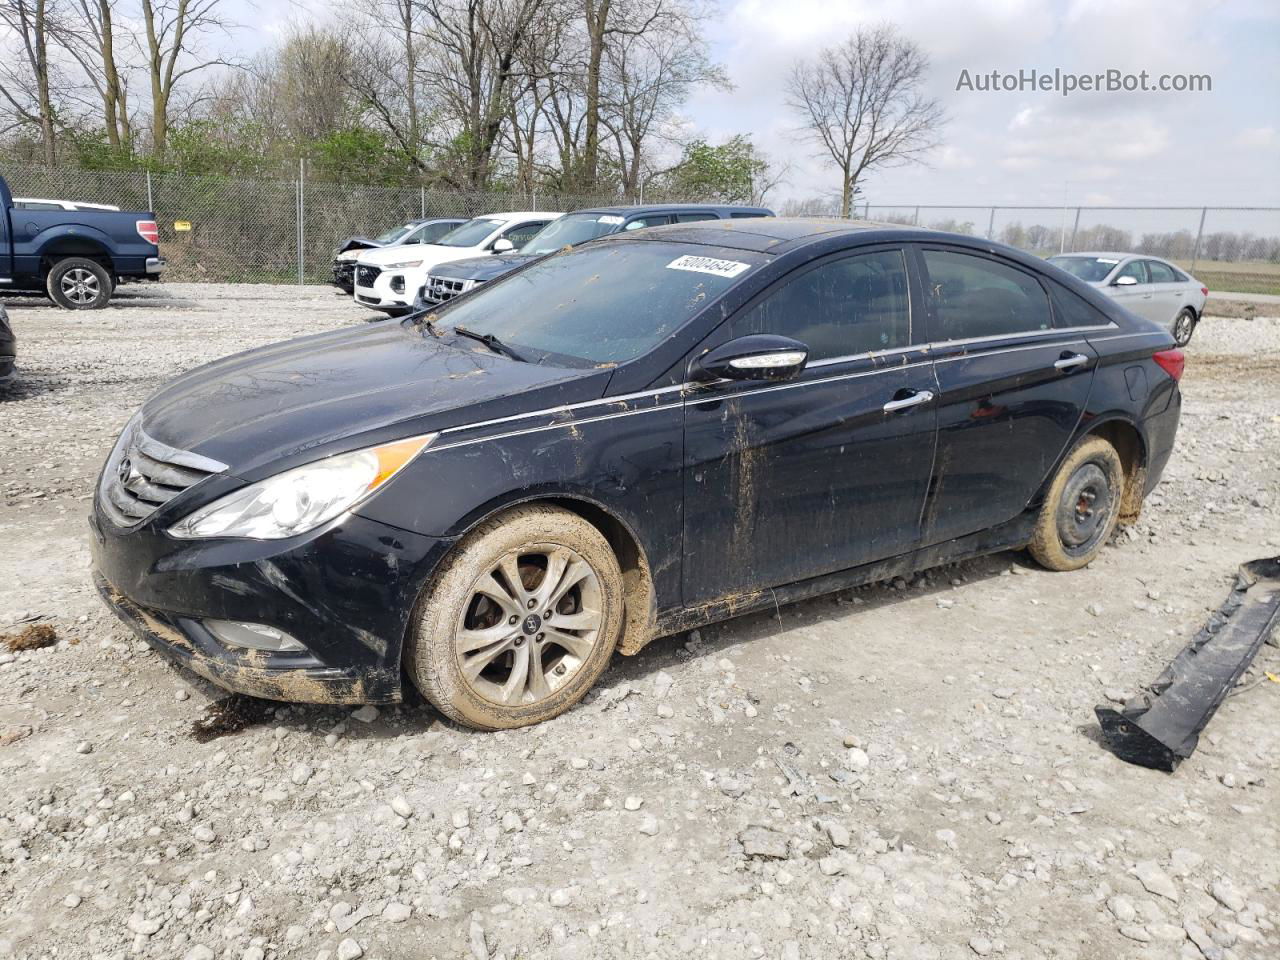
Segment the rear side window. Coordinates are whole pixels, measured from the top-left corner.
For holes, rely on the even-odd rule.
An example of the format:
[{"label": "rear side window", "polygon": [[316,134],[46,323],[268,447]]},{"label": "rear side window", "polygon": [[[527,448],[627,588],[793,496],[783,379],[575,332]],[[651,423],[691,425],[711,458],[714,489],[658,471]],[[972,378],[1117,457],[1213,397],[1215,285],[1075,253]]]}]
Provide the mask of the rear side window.
[{"label": "rear side window", "polygon": [[766,216],[766,214],[757,212],[747,212],[731,212],[730,217],[731,219],[752,218],[760,218]]},{"label": "rear side window", "polygon": [[1109,325],[1113,322],[1101,311],[1078,295],[1060,285],[1050,283],[1054,314],[1054,327],[1059,328],[1071,328]]},{"label": "rear side window", "polygon": [[934,326],[930,339],[945,341],[1004,335],[1050,329],[1052,324],[1047,294],[1036,279],[1020,270],[981,256],[942,250],[924,250],[923,255],[928,276],[927,291]]},{"label": "rear side window", "polygon": [[790,337],[808,345],[811,361],[901,347],[909,344],[909,303],[907,277],[903,252],[894,250],[848,256],[827,262],[784,281],[782,285],[731,322],[730,337],[765,333]]},{"label": "rear side window", "polygon": [[692,212],[690,213],[681,213],[676,215],[676,223],[693,222],[720,219],[716,214],[708,212]]},{"label": "rear side window", "polygon": [[1148,283],[1148,276],[1143,261],[1132,261],[1124,266],[1116,276],[1116,280],[1126,277],[1133,277],[1137,283],[1142,284]]},{"label": "rear side window", "polygon": [[1146,261],[1146,264],[1150,278],[1150,283],[1168,283],[1177,281],[1174,270],[1165,264],[1157,261]]}]

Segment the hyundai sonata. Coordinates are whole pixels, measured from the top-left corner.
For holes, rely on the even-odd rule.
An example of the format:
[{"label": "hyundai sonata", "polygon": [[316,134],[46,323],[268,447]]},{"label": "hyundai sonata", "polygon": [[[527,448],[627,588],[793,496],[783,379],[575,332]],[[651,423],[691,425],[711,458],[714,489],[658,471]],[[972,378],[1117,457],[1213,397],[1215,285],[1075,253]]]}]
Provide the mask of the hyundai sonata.
[{"label": "hyundai sonata", "polygon": [[232,356],[181,377],[152,397],[125,428],[103,469],[92,516],[97,583],[108,603],[159,651],[224,687],[273,699],[335,703],[398,702],[410,681],[449,718],[484,729],[514,727],[555,716],[584,696],[616,651],[633,655],[654,638],[744,613],[966,557],[1019,547],[1053,570],[1075,570],[1096,557],[1118,522],[1134,519],[1168,460],[1179,418],[1182,357],[1167,330],[1126,312],[1086,283],[1021,252],[966,237],[842,221],[762,219],[677,225],[603,238],[532,263],[428,313],[313,336]]}]

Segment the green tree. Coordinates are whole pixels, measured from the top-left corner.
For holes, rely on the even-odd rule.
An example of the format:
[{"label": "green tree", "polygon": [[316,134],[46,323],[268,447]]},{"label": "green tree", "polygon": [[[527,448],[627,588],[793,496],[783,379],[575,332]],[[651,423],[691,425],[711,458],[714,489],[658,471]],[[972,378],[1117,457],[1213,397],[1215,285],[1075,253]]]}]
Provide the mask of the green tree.
[{"label": "green tree", "polygon": [[770,166],[768,160],[756,150],[748,135],[736,135],[722,145],[714,146],[699,138],[685,145],[681,162],[666,172],[667,185],[674,194],[692,199],[730,203],[750,203],[762,199],[763,195],[773,184],[769,182]]}]

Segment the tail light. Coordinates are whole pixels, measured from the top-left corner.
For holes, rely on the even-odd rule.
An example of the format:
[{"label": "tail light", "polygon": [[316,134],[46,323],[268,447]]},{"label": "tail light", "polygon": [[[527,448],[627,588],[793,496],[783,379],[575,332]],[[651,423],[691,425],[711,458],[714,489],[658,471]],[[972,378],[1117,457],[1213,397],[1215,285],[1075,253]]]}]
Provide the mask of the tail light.
[{"label": "tail light", "polygon": [[1203,295],[1207,297],[1209,293],[1207,286],[1201,286],[1201,291]]},{"label": "tail light", "polygon": [[137,233],[142,239],[151,244],[158,246],[159,236],[157,223],[152,220],[140,220],[135,223]]},{"label": "tail light", "polygon": [[1176,382],[1180,380],[1185,368],[1185,355],[1182,350],[1174,348],[1153,353],[1152,359]]}]

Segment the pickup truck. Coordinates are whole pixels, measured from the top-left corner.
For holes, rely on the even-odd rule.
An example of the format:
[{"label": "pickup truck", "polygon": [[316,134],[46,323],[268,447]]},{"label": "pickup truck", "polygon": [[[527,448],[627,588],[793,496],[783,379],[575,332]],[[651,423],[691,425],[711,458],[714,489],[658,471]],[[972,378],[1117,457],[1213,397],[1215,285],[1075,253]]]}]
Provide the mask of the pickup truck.
[{"label": "pickup truck", "polygon": [[158,248],[158,227],[153,213],[88,209],[66,210],[24,209],[15,205],[8,183],[0,176],[0,284],[0,290],[43,291],[59,306],[73,310],[98,309],[106,306],[118,282],[130,280],[157,280],[165,265]]}]

